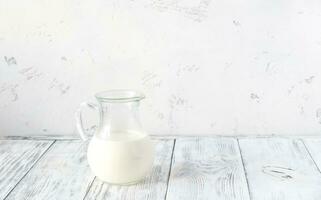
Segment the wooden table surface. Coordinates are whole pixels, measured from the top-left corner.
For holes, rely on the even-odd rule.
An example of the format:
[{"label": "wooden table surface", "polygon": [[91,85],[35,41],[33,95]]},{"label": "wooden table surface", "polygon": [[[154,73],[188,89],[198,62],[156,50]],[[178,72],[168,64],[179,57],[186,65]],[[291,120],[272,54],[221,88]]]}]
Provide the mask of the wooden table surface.
[{"label": "wooden table surface", "polygon": [[35,199],[40,200],[57,199],[55,200],[91,199],[95,200],[106,199],[117,200],[121,199],[158,200],[166,199],[171,200],[207,199],[220,200],[321,200],[321,137],[246,137],[242,138],[226,137],[160,137],[154,138],[157,144],[156,149],[157,153],[152,174],[139,184],[128,186],[118,186],[106,184],[94,177],[87,164],[86,155],[87,143],[74,139],[44,137],[40,138],[14,137],[5,137],[0,139],[0,199],[20,200]]}]

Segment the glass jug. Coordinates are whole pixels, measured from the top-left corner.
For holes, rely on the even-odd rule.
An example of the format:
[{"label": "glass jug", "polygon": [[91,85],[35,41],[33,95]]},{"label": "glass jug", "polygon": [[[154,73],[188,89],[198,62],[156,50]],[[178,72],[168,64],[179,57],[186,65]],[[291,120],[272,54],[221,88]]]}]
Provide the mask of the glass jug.
[{"label": "glass jug", "polygon": [[80,135],[83,140],[88,140],[89,138],[85,132],[82,121],[82,108],[85,106],[98,110],[100,115],[100,122],[98,128],[91,139],[88,146],[87,157],[89,165],[95,175],[103,181],[115,184],[130,184],[138,182],[146,176],[151,170],[153,164],[154,154],[154,146],[149,136],[143,131],[139,117],[139,103],[145,97],[142,93],[130,90],[111,90],[97,93],[95,96],[99,104],[87,103],[89,102],[82,103],[76,114],[76,126]]}]

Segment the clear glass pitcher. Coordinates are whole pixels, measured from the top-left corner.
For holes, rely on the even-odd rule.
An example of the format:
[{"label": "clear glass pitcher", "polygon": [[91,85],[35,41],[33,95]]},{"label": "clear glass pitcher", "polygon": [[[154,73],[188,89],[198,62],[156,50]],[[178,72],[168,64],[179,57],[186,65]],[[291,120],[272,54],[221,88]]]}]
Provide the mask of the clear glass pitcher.
[{"label": "clear glass pitcher", "polygon": [[90,140],[87,153],[88,162],[92,170],[97,177],[103,181],[115,184],[131,184],[139,181],[145,177],[150,171],[153,165],[154,153],[154,145],[150,138],[144,131],[141,125],[139,115],[139,105],[141,100],[145,98],[143,94],[137,91],[127,90],[111,90],[97,93],[95,96],[99,104],[90,103],[86,102],[81,104],[80,108],[76,111],[76,127],[82,139],[87,140],[90,138],[83,128],[82,117],[82,110],[85,105],[99,111],[100,119],[98,128]]}]

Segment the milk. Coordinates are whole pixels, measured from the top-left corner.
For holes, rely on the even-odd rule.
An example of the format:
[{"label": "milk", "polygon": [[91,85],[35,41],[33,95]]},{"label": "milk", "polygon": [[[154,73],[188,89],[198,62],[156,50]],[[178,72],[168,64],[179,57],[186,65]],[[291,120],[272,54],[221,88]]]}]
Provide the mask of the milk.
[{"label": "milk", "polygon": [[94,136],[89,144],[87,155],[89,165],[96,176],[103,181],[116,184],[128,184],[137,182],[144,178],[150,171],[153,165],[154,147],[152,142],[147,135],[137,132],[126,132],[124,133],[113,133],[106,138],[101,139],[99,136]]}]

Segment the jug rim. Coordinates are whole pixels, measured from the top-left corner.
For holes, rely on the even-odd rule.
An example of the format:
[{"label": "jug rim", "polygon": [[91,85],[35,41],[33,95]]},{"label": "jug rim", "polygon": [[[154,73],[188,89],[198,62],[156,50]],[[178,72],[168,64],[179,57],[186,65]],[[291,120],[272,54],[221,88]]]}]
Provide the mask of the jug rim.
[{"label": "jug rim", "polygon": [[145,95],[141,92],[137,90],[125,89],[117,89],[113,90],[107,90],[96,93],[95,96],[97,99],[106,102],[126,102],[137,101],[141,100],[145,98]]}]

